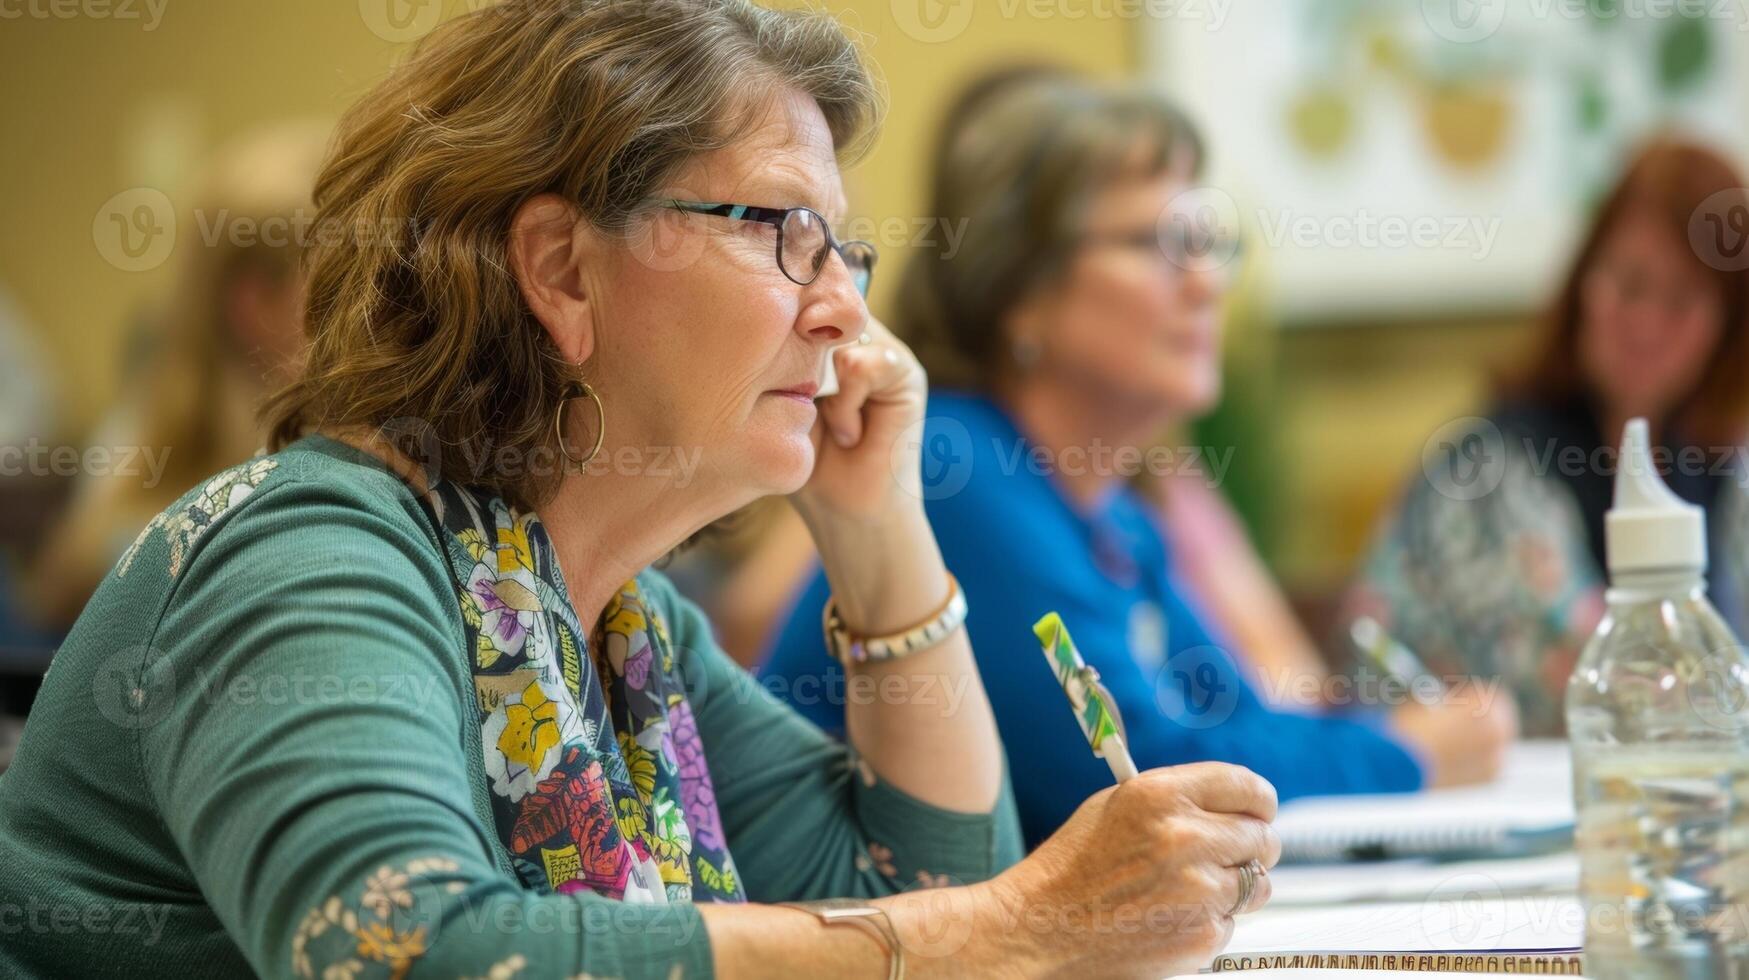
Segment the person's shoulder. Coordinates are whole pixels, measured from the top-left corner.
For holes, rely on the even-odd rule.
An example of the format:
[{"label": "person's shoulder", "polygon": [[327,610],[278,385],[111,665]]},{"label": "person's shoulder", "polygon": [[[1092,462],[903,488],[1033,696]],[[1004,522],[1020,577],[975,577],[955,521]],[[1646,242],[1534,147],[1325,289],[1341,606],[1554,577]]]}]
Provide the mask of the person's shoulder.
[{"label": "person's shoulder", "polygon": [[416,524],[414,499],[410,490],[378,461],[351,447],[320,437],[307,437],[277,452],[254,457],[203,480],[150,520],[122,555],[112,574],[117,580],[139,575],[142,568],[155,566],[170,583],[179,579],[208,544],[229,534],[233,526],[246,523],[257,533],[282,527],[290,538],[321,548],[348,529],[358,530],[360,514],[409,528]]},{"label": "person's shoulder", "polygon": [[923,496],[933,515],[979,525],[1010,520],[1018,513],[1030,513],[1052,504],[1049,486],[1038,475],[1048,470],[1002,406],[986,395],[970,391],[946,390],[931,392],[919,446]]}]

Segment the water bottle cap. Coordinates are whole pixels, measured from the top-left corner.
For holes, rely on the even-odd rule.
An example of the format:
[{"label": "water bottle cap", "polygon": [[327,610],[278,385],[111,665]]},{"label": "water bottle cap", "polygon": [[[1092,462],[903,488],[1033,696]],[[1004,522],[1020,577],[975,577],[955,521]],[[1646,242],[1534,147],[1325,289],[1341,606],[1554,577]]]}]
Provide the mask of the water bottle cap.
[{"label": "water bottle cap", "polygon": [[1657,474],[1651,454],[1648,425],[1644,418],[1634,418],[1625,427],[1616,476],[1614,502],[1605,522],[1607,559],[1611,574],[1659,569],[1703,571],[1708,563],[1704,511],[1675,495]]}]

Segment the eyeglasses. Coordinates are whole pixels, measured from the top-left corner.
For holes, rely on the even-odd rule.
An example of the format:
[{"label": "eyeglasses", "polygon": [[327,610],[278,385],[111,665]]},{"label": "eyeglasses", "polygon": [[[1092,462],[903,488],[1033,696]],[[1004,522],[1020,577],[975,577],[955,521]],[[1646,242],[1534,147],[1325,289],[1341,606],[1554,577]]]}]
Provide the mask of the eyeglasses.
[{"label": "eyeglasses", "polygon": [[1081,242],[1086,245],[1109,245],[1156,252],[1167,260],[1176,272],[1197,272],[1216,275],[1226,279],[1235,278],[1244,261],[1244,242],[1239,236],[1199,223],[1195,224],[1175,217],[1149,230],[1129,233],[1090,234],[1082,237]]},{"label": "eyeglasses", "polygon": [[685,212],[770,224],[777,228],[776,258],[779,268],[787,278],[799,285],[809,285],[818,278],[832,252],[836,252],[844,261],[860,294],[866,297],[878,256],[873,244],[858,240],[840,243],[834,237],[825,218],[817,212],[807,207],[781,209],[722,203],[668,200],[662,206]]}]

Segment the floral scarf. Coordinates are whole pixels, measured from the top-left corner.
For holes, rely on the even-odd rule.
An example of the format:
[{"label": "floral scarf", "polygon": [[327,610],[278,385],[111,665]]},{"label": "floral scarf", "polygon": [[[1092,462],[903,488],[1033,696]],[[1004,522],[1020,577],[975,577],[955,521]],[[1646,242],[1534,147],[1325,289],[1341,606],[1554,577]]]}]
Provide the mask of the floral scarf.
[{"label": "floral scarf", "polygon": [[646,902],[747,900],[726,843],[701,740],[665,624],[634,581],[626,583],[603,613],[604,648],[592,651],[570,601],[551,540],[536,514],[514,512],[499,498],[484,499],[450,482],[441,482],[423,498],[444,534],[471,656],[485,765],[496,829],[522,881],[538,891],[566,893],[587,889],[610,898]]}]

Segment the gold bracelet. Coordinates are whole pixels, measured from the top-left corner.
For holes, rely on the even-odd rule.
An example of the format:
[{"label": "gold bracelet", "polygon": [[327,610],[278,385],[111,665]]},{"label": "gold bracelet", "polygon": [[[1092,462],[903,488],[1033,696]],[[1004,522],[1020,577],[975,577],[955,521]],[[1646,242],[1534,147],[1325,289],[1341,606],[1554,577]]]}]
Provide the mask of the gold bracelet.
[{"label": "gold bracelet", "polygon": [[905,973],[904,951],[896,930],[886,912],[877,907],[857,899],[829,899],[809,902],[785,902],[776,904],[811,913],[828,926],[846,923],[854,925],[873,936],[885,947],[888,955],[888,980],[903,980]]},{"label": "gold bracelet", "polygon": [[920,624],[904,631],[881,637],[865,637],[850,632],[838,611],[835,599],[829,598],[823,610],[822,626],[828,651],[834,658],[845,664],[896,659],[934,646],[965,624],[968,611],[966,598],[956,578],[948,572],[949,595],[941,607]]}]

